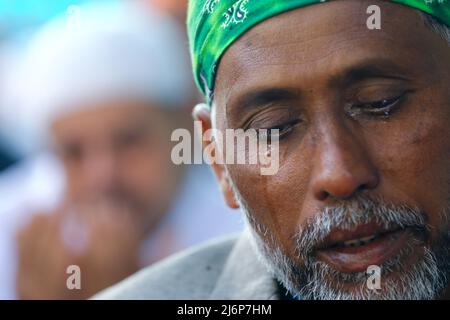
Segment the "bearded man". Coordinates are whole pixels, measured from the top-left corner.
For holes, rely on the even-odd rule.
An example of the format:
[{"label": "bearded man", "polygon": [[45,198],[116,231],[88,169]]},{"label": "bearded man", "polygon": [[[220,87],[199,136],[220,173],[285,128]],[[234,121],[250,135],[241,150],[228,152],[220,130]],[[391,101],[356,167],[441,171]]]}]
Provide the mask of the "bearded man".
[{"label": "bearded man", "polygon": [[[215,242],[169,259],[106,291],[100,298],[201,299],[426,299],[444,298],[448,295],[450,270],[450,161],[450,3],[446,1],[362,1],[351,0],[329,1],[285,0],[258,1],[252,0],[190,0],[188,25],[195,78],[207,101],[195,107],[194,114],[205,132],[209,129],[279,130],[279,172],[270,176],[261,175],[258,165],[212,164],[228,206],[244,211],[248,227],[242,236]],[[371,269],[380,277],[375,289],[368,281]],[[370,23],[379,11],[378,26],[374,28]]]}]

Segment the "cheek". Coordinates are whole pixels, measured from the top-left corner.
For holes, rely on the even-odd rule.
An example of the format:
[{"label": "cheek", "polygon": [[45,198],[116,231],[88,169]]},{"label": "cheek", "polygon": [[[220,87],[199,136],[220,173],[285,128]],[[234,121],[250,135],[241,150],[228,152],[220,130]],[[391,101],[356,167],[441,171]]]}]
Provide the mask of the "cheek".
[{"label": "cheek", "polygon": [[370,140],[373,147],[374,158],[382,178],[381,188],[384,195],[416,205],[427,213],[431,224],[438,224],[438,215],[449,200],[450,190],[450,130],[448,126],[449,116],[433,117],[428,114],[423,114],[395,131],[386,129],[385,133],[391,133],[391,135],[380,133],[378,138],[373,136]]},{"label": "cheek", "polygon": [[280,166],[277,174],[265,176],[260,174],[260,167],[241,165],[228,166],[228,170],[241,196],[243,201],[252,217],[259,223],[268,228],[277,241],[289,252],[292,245],[292,237],[297,230],[299,225],[304,217],[301,216],[308,183],[309,175],[305,159],[302,158],[303,151],[300,147],[296,149],[292,145],[291,147],[280,147]]}]

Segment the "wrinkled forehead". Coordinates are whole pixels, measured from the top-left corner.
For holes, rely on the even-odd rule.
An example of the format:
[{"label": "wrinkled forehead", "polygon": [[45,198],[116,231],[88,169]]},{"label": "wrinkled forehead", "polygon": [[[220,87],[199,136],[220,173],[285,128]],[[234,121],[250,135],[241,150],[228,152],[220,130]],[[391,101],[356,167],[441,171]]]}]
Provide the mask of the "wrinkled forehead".
[{"label": "wrinkled forehead", "polygon": [[[369,14],[367,9],[371,2],[365,1],[334,1],[318,6],[312,6],[287,12],[264,21],[254,27],[234,43],[224,55],[219,65],[214,96],[214,105],[217,113],[223,112],[233,99],[243,93],[261,87],[279,85],[291,86],[311,84],[315,81],[323,81],[329,83],[347,70],[365,65],[383,68],[390,68],[393,72],[407,70],[412,74],[428,69],[438,60],[429,58],[432,46],[443,41],[426,27],[418,12],[410,8],[386,2],[376,2],[381,9],[380,29],[369,29],[368,24]],[[299,90],[305,90],[309,88],[299,86]]]}]

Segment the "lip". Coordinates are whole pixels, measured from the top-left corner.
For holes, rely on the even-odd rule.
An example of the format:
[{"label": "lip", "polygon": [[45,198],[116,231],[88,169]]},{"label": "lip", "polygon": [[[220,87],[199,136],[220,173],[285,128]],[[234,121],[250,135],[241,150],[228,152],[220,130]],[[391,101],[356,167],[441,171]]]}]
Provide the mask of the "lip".
[{"label": "lip", "polygon": [[[358,227],[356,230],[333,230],[325,240],[323,244],[316,252],[317,258],[328,264],[339,271],[349,273],[366,271],[369,266],[374,265],[380,266],[386,261],[394,257],[408,242],[412,240],[413,233],[409,228],[401,229],[400,228],[387,230],[380,227],[375,224],[369,224]],[[366,244],[354,247],[349,247],[335,246],[336,243],[369,236],[377,234],[378,238]]]}]

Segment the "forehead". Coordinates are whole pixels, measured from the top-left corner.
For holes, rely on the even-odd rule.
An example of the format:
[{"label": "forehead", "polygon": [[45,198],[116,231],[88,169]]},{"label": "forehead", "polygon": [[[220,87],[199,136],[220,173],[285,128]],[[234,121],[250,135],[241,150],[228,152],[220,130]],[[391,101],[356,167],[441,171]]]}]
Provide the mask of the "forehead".
[{"label": "forehead", "polygon": [[70,112],[57,118],[53,123],[52,127],[56,133],[83,135],[91,137],[96,134],[101,134],[111,132],[115,130],[137,127],[151,122],[153,118],[157,118],[158,108],[150,106],[146,103],[134,100],[113,100],[111,101],[103,101],[76,107],[74,112]]},{"label": "forehead", "polygon": [[[230,100],[249,90],[276,85],[284,86],[313,85],[336,76],[345,69],[369,61],[381,61],[384,66],[391,65],[397,68],[419,73],[430,68],[432,63],[436,63],[436,59],[430,59],[426,47],[441,40],[427,29],[417,11],[407,7],[382,1],[351,1],[335,1],[293,10],[264,21],[253,28],[232,45],[222,58],[216,80],[215,103],[220,109],[227,105]],[[367,9],[370,4],[378,4],[381,9],[381,30],[369,30],[366,23],[369,16]]]}]

